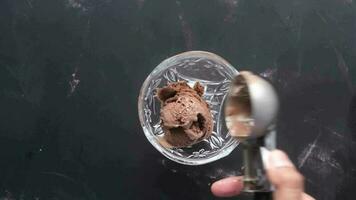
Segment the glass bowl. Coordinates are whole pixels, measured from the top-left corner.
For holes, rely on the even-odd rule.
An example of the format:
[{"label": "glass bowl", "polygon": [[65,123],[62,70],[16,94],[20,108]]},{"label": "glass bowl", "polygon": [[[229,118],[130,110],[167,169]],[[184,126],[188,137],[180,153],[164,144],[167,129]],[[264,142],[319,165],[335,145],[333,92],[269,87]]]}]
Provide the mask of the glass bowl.
[{"label": "glass bowl", "polygon": [[[223,103],[229,89],[231,81],[239,72],[230,64],[222,58],[212,53],[200,51],[190,51],[176,55],[165,60],[158,65],[145,80],[141,89],[138,100],[138,108],[140,121],[145,135],[151,144],[166,157],[178,163],[189,165],[200,165],[215,161],[228,155],[238,145],[238,141],[230,136],[224,122],[223,109]],[[203,97],[210,106],[214,122],[213,134],[208,138],[198,143],[186,148],[175,148],[171,149],[163,146],[159,143],[159,138],[164,135],[160,122],[160,101],[155,97],[157,88],[162,88],[169,82],[186,81],[192,87],[197,80],[205,87]]]}]

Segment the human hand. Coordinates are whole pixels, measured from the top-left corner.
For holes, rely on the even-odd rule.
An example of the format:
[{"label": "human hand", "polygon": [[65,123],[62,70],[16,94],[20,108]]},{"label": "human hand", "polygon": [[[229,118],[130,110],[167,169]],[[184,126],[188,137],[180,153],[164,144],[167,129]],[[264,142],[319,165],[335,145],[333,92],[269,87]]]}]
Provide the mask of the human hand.
[{"label": "human hand", "polygon": [[[286,154],[282,151],[278,150],[274,150],[269,153],[268,159],[265,165],[267,177],[270,182],[275,188],[273,195],[273,200],[316,200],[304,192],[304,178],[297,170]],[[235,196],[241,193],[243,186],[243,177],[229,177],[224,179],[217,181],[211,186],[211,191],[215,196],[224,197],[228,197]]]}]

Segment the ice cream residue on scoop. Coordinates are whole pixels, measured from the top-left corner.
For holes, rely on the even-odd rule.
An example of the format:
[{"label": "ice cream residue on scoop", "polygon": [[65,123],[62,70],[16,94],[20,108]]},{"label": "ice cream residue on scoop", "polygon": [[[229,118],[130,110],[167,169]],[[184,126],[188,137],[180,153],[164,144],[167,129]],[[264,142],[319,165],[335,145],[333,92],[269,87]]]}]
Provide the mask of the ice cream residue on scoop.
[{"label": "ice cream residue on scoop", "polygon": [[202,97],[205,88],[197,81],[192,89],[185,81],[173,82],[162,88],[157,89],[157,97],[161,102],[161,109],[160,113],[161,123],[164,133],[163,139],[160,141],[162,145],[169,147],[186,147],[197,143],[208,137],[212,134],[213,126],[213,120],[209,106]]}]

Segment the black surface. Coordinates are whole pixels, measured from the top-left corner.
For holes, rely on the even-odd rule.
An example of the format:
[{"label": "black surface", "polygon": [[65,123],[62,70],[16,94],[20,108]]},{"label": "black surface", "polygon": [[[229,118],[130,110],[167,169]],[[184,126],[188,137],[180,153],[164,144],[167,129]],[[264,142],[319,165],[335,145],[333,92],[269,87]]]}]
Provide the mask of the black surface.
[{"label": "black surface", "polygon": [[137,114],[137,98],[140,86],[152,69],[164,59],[180,52],[193,49],[212,51],[227,59],[239,70],[252,70],[265,76],[276,85],[281,99],[281,111],[278,130],[279,147],[289,154],[306,178],[306,191],[318,199],[330,200],[339,199],[350,200],[355,198],[356,174],[356,102],[353,96],[356,70],[356,4],[351,0],[129,0],[0,0],[0,199],[196,199],[214,199],[209,190],[210,184],[219,178],[240,173],[240,150],[236,150],[227,158],[208,165],[197,167],[182,166],[166,159],[151,146],[142,133]]}]

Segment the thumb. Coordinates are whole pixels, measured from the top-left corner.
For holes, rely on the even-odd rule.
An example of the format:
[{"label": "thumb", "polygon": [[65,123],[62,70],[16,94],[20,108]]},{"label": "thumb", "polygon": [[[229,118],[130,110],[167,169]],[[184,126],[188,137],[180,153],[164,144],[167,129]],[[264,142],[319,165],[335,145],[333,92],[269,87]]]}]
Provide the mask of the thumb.
[{"label": "thumb", "polygon": [[302,175],[298,172],[293,164],[285,153],[279,150],[275,150],[270,152],[266,165],[266,169],[267,175],[270,181],[275,187],[276,189],[274,193],[274,200],[301,200],[303,196],[304,186],[304,179]]}]

